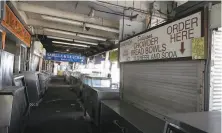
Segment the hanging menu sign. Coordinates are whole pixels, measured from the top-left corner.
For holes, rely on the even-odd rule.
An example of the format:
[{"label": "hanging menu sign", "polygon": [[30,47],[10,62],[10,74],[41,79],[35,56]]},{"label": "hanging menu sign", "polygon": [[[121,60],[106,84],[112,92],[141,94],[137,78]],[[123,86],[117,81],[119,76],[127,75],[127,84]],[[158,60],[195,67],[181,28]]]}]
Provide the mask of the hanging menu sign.
[{"label": "hanging menu sign", "polygon": [[190,57],[192,56],[192,39],[201,37],[201,12],[197,12],[199,13],[196,13],[186,17],[165,25],[161,27],[157,28],[131,38],[120,43],[120,62],[128,62],[133,61],[148,60],[167,59],[171,58]]},{"label": "hanging menu sign", "polygon": [[31,39],[31,35],[29,33],[22,24],[17,18],[8,6],[9,5],[5,4],[5,15],[3,21],[0,23],[6,28],[18,38],[22,41],[29,47],[30,47]]}]

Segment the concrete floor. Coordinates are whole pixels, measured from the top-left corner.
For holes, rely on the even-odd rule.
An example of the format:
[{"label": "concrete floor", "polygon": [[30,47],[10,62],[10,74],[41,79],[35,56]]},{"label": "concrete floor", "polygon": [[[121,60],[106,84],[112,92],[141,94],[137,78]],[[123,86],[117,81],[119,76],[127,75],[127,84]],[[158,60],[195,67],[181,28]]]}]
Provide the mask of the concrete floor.
[{"label": "concrete floor", "polygon": [[83,117],[83,110],[80,105],[76,96],[75,93],[70,90],[70,86],[65,83],[64,84],[63,78],[59,77],[54,77],[52,79],[47,92],[43,99],[43,100],[38,107],[32,108],[29,122],[25,131],[25,133],[92,133],[92,127],[89,121],[85,120]]}]

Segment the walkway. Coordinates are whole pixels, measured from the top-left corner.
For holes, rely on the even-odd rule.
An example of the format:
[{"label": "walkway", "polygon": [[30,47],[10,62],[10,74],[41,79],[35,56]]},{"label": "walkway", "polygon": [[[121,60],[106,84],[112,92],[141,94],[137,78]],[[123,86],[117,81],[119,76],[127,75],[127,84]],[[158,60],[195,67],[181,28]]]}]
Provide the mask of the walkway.
[{"label": "walkway", "polygon": [[30,119],[26,130],[25,133],[90,133],[91,131],[89,122],[83,119],[83,111],[79,104],[76,96],[70,89],[69,85],[65,84],[62,77],[54,77],[52,80],[48,90],[45,96],[39,106],[32,109]]}]

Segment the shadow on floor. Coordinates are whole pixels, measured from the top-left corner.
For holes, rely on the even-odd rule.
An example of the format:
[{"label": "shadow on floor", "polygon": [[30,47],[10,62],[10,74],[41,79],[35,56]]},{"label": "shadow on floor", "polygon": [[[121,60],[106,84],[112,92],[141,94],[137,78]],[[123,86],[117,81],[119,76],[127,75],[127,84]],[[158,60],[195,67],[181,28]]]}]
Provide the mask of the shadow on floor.
[{"label": "shadow on floor", "polygon": [[60,77],[58,78],[53,78],[50,84],[51,84],[47,92],[39,106],[37,107],[32,108],[29,122],[27,127],[25,131],[25,133],[86,133],[91,132],[91,125],[88,121],[83,119],[83,111],[77,99],[77,97],[74,92],[73,92],[69,89],[71,88],[66,86],[62,87],[62,85],[66,85],[63,80],[64,79]]}]

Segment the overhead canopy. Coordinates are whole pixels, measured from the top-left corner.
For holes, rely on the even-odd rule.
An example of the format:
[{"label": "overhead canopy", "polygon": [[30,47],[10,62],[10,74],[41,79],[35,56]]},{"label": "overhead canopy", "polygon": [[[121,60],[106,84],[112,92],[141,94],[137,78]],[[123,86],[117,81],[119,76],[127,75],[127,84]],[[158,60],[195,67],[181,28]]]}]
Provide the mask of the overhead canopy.
[{"label": "overhead canopy", "polygon": [[[24,21],[32,34],[40,40],[48,52],[60,51],[61,52],[79,53],[83,54],[87,56],[95,55],[99,53],[113,49],[118,47],[119,35],[120,31],[120,20],[124,18],[128,20],[133,21],[145,22],[150,16],[150,5],[154,6],[154,2],[150,1],[126,1],[128,2],[111,1],[107,2],[103,1],[65,1],[67,2],[59,1],[20,1],[18,2],[12,1],[7,3],[10,4],[18,11],[18,16],[20,16]],[[169,2],[162,2],[158,4],[162,7],[159,9],[162,14],[157,17],[161,17],[167,10],[167,5],[173,5]],[[154,23],[157,18],[156,14],[151,18]]]}]

